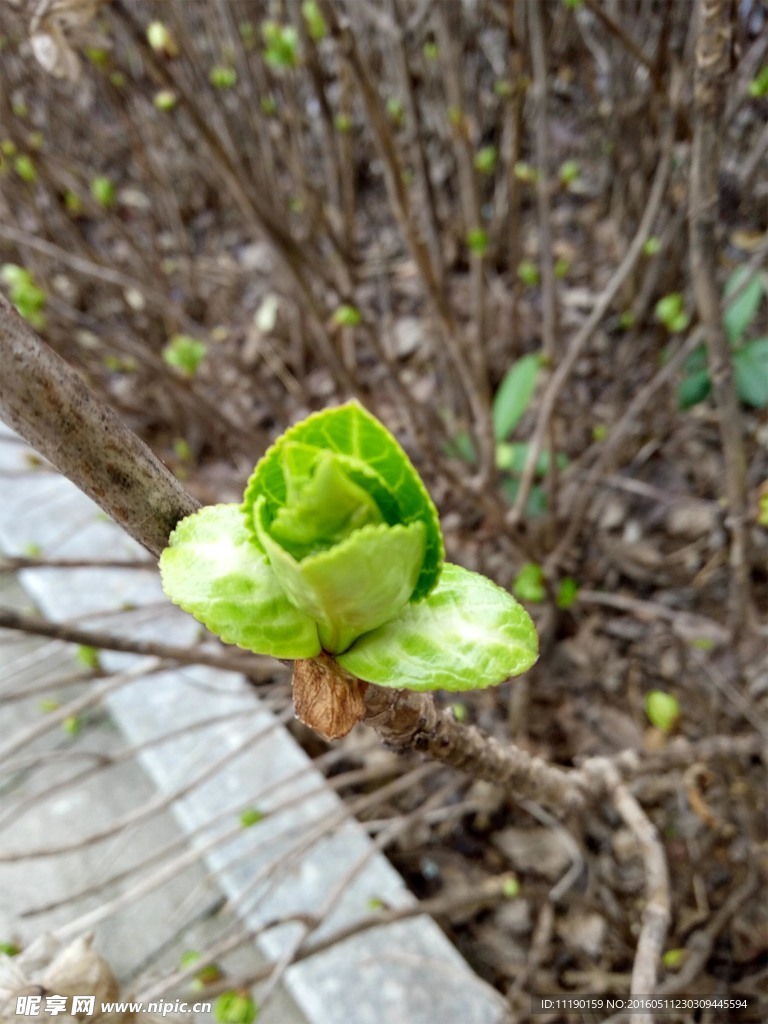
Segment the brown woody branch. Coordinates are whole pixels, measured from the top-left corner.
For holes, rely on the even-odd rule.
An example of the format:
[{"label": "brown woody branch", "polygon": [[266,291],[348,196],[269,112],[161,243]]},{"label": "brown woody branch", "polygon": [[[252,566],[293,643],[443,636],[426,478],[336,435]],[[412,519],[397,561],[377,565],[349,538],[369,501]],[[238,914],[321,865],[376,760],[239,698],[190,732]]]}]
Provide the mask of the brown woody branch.
[{"label": "brown woody branch", "polygon": [[729,513],[731,579],[729,614],[731,627],[737,631],[744,626],[750,598],[747,477],[741,418],[733,374],[732,357],[724,331],[717,279],[717,252],[718,182],[723,114],[730,70],[731,29],[730,16],[731,5],[725,0],[699,0],[697,7],[693,124],[694,128],[688,214],[692,283],[700,320],[705,333],[709,369],[718,415],[723,454],[725,487]]}]

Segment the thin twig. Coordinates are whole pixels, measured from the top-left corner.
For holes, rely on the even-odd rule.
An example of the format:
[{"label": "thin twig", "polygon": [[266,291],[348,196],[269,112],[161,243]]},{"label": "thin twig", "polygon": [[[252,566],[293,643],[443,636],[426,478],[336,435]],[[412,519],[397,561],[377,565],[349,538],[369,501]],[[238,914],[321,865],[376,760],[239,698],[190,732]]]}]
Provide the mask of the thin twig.
[{"label": "thin twig", "polygon": [[[646,898],[632,972],[631,995],[648,995],[656,990],[658,971],[671,916],[671,902],[669,874],[663,847],[659,834],[640,805],[621,780],[616,768],[606,759],[594,758],[592,770],[603,774],[604,785],[614,806],[634,837],[644,865]],[[652,1014],[637,1014],[638,1024],[653,1024]]]},{"label": "thin twig", "polygon": [[120,636],[115,634],[72,626],[66,623],[55,623],[0,606],[0,629],[10,629],[102,650],[112,650],[144,656],[156,656],[181,664],[199,664],[267,679],[274,675],[276,664],[275,660],[244,652],[242,654],[210,651],[187,645],[164,644],[160,642]]}]

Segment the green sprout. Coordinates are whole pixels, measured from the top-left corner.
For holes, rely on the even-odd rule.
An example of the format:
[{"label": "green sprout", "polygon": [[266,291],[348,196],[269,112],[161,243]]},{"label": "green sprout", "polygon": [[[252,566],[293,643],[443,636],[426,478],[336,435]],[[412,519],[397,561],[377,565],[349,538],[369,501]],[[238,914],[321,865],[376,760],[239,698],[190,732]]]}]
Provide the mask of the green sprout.
[{"label": "green sprout", "polygon": [[178,46],[171,32],[163,22],[157,20],[150,23],[147,28],[146,34],[148,43],[155,53],[166,58],[173,58],[178,56],[179,52]]},{"label": "green sprout", "polygon": [[[747,339],[748,332],[768,291],[767,277],[759,273],[751,275],[747,267],[743,266],[736,269],[728,279],[723,292],[723,326],[733,359],[733,372],[737,394],[742,402],[755,408],[768,408],[768,337]],[[684,410],[707,398],[712,387],[705,347],[701,345],[689,356],[684,365],[684,374],[678,389],[678,404]]]},{"label": "green sprout", "polygon": [[82,727],[82,721],[77,715],[69,715],[61,723],[61,729],[68,735],[74,737],[79,733]]},{"label": "green sprout", "polygon": [[333,315],[333,321],[337,326],[350,327],[358,326],[362,321],[362,315],[359,309],[351,305],[345,304],[338,307]]},{"label": "green sprout", "polygon": [[345,134],[350,132],[352,127],[352,119],[350,115],[346,113],[340,113],[336,115],[334,123],[336,128],[340,133]]},{"label": "green sprout", "polygon": [[517,270],[517,276],[526,286],[531,287],[538,285],[540,278],[539,270],[536,264],[532,260],[524,259],[519,264]]},{"label": "green sprout", "polygon": [[680,705],[676,697],[664,691],[654,690],[648,693],[645,698],[645,706],[646,714],[651,725],[663,732],[669,734],[675,729],[680,717]]},{"label": "green sprout", "polygon": [[426,60],[432,62],[437,61],[439,57],[439,46],[434,40],[430,40],[424,43],[422,51]]},{"label": "green sprout", "polygon": [[655,236],[650,236],[643,245],[643,254],[648,257],[655,255],[659,250],[661,246],[661,242],[659,238]]},{"label": "green sprout", "polygon": [[9,957],[15,957],[21,952],[21,948],[14,942],[0,942],[0,953]]},{"label": "green sprout", "polygon": [[386,103],[386,108],[389,118],[398,126],[402,126],[404,119],[404,109],[402,101],[399,97],[394,96],[389,98]]},{"label": "green sprout", "polygon": [[577,600],[579,587],[577,581],[571,577],[565,577],[560,583],[556,597],[556,604],[559,609],[563,610],[567,610],[573,606]]},{"label": "green sprout", "polygon": [[94,670],[99,668],[99,652],[95,647],[88,645],[80,645],[77,650],[77,659],[83,666],[89,669]]},{"label": "green sprout", "polygon": [[28,183],[34,183],[37,179],[37,171],[34,162],[30,156],[22,153],[17,155],[13,161],[13,166],[16,173],[22,180]]},{"label": "green sprout", "polygon": [[528,163],[524,161],[518,161],[514,166],[513,170],[515,178],[519,181],[528,184],[533,184],[538,180],[539,174],[538,170],[533,167]]},{"label": "green sprout", "polygon": [[257,42],[257,34],[256,27],[253,22],[245,20],[238,23],[238,32],[246,50],[251,50],[255,49]]},{"label": "green sprout", "polygon": [[498,158],[498,152],[495,146],[485,146],[478,150],[474,158],[474,167],[481,173],[490,175],[494,172]]},{"label": "green sprout", "polygon": [[261,654],[288,659],[333,658],[343,671],[367,682],[400,689],[461,691],[492,686],[528,669],[538,657],[536,631],[526,611],[508,593],[483,576],[443,562],[443,540],[436,509],[418,474],[393,436],[356,401],[309,416],[284,433],[259,461],[246,489],[242,505],[212,505],[179,522],[160,560],[162,584],[168,597],[225,641]]},{"label": "green sprout", "polygon": [[518,879],[514,876],[510,876],[504,880],[502,892],[506,899],[512,899],[520,895],[520,884]]},{"label": "green sprout", "polygon": [[[223,971],[217,963],[209,962],[198,968],[194,975],[190,986],[193,991],[201,991],[207,986],[219,981],[224,977]],[[189,950],[184,952],[180,958],[180,968],[186,969],[199,962],[201,958],[199,952],[195,950]]]},{"label": "green sprout", "polygon": [[304,0],[301,6],[302,15],[306,24],[309,35],[313,41],[318,42],[325,38],[327,34],[327,27],[316,0]]},{"label": "green sprout", "polygon": [[761,98],[768,95],[768,65],[762,67],[754,79],[751,80],[749,86],[749,93],[754,98]]},{"label": "green sprout", "polygon": [[177,96],[173,89],[165,89],[157,92],[153,98],[153,105],[159,110],[165,112],[173,110],[177,103]]},{"label": "green sprout", "polygon": [[469,231],[466,238],[467,246],[474,255],[481,256],[485,255],[488,249],[489,241],[487,231],[481,228],[474,228]]},{"label": "green sprout", "polygon": [[546,590],[543,570],[540,564],[534,563],[526,563],[516,575],[513,585],[513,592],[518,599],[532,603],[542,603],[546,597]]},{"label": "green sprout", "polygon": [[243,990],[231,990],[221,994],[214,1003],[213,1011],[215,1020],[221,1024],[254,1024],[258,1015],[258,1008],[255,1002],[248,992]]},{"label": "green sprout", "polygon": [[670,293],[662,298],[656,303],[655,314],[657,318],[667,329],[671,333],[679,333],[686,330],[690,322],[690,316],[685,310],[683,296],[679,293]]},{"label": "green sprout", "polygon": [[578,178],[580,174],[580,164],[576,161],[572,159],[563,162],[559,169],[558,173],[561,184],[566,188],[575,182]]},{"label": "green sprout", "polygon": [[116,188],[111,179],[103,175],[98,175],[92,179],[90,188],[93,197],[99,205],[106,209],[113,207],[116,196]]},{"label": "green sprout", "polygon": [[183,334],[175,334],[163,350],[162,354],[166,364],[180,372],[182,376],[190,378],[195,375],[207,351],[205,342]]},{"label": "green sprout", "polygon": [[666,951],[662,957],[662,963],[667,970],[676,970],[681,967],[688,955],[688,950],[684,948],[674,948]]},{"label": "green sprout", "polygon": [[570,261],[564,257],[559,257],[555,262],[553,269],[555,278],[561,280],[566,277],[570,269]]},{"label": "green sprout", "polygon": [[221,65],[216,65],[209,71],[209,80],[215,88],[224,89],[233,88],[237,82],[237,73],[235,69],[229,66]]},{"label": "green sprout", "polygon": [[30,272],[24,268],[15,264],[3,264],[0,268],[0,279],[9,286],[10,299],[22,317],[38,330],[44,329],[46,322],[44,311],[47,300],[46,294],[39,286]]},{"label": "green sprout", "polygon": [[248,808],[241,813],[240,818],[240,823],[243,828],[247,828],[252,827],[261,822],[265,817],[264,813],[255,808]]},{"label": "green sprout", "polygon": [[264,57],[267,63],[275,69],[291,69],[296,67],[298,63],[298,35],[296,30],[293,26],[280,24],[274,21],[265,21],[262,26],[262,36],[265,44]]}]

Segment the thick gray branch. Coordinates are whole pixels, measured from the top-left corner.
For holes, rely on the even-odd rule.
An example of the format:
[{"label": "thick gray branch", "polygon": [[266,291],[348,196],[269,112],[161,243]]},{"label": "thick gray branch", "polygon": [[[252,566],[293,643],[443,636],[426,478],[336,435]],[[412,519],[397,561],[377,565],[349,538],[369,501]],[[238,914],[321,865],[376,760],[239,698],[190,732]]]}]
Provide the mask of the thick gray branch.
[{"label": "thick gray branch", "polygon": [[0,295],[0,417],[154,555],[160,555],[176,522],[199,507],[158,458],[116,415],[92,395],[77,373],[37,337],[4,296]]}]

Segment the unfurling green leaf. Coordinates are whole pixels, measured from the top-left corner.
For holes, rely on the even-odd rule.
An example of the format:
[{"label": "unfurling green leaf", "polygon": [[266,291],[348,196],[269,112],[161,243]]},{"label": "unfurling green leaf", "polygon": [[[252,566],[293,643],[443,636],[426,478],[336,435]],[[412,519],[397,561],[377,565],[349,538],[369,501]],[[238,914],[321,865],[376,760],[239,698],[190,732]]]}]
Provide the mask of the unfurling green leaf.
[{"label": "unfurling green leaf", "polygon": [[364,681],[422,690],[441,688],[458,691],[494,685],[530,667],[537,655],[537,635],[528,615],[509,594],[484,577],[455,566],[443,566],[443,543],[437,512],[418,474],[393,436],[355,401],[311,416],[284,433],[257,464],[240,507],[223,505],[206,508],[182,521],[174,531],[160,563],[163,586],[169,597],[226,641],[259,653],[306,661],[331,654],[342,667]]},{"label": "unfurling green leaf", "polygon": [[160,567],[163,587],[172,600],[227,642],[264,654],[291,659],[312,657],[320,653],[321,647],[314,622],[300,612],[288,601],[264,555],[252,542],[237,505],[209,506],[182,521],[171,534],[170,543],[161,556]]}]

